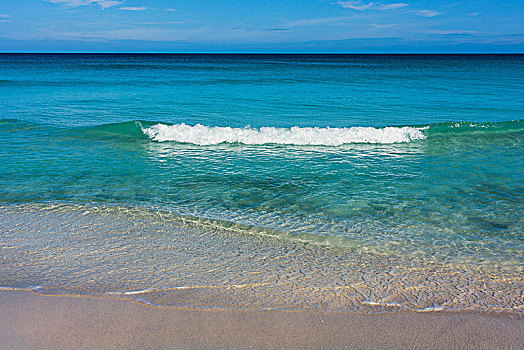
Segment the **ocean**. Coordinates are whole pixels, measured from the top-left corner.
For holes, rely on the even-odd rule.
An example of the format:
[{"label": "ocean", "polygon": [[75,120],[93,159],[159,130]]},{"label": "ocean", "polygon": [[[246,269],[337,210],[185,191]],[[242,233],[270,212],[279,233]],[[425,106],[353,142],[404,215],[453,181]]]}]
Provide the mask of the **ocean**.
[{"label": "ocean", "polygon": [[306,310],[375,313],[400,311],[471,310],[523,314],[524,277],[524,55],[256,55],[186,54],[0,54],[0,289],[23,289],[51,295],[118,295],[151,305],[197,309]]}]

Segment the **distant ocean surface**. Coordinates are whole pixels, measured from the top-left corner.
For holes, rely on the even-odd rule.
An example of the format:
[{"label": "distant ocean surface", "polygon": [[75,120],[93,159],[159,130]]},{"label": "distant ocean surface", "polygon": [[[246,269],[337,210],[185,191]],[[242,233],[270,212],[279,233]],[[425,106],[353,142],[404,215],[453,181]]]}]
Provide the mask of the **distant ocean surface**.
[{"label": "distant ocean surface", "polygon": [[196,308],[313,310],[371,312],[457,310],[524,313],[524,55],[168,55],[130,54],[1,54],[0,63],[0,289],[27,289],[46,294],[119,295],[153,305]]}]

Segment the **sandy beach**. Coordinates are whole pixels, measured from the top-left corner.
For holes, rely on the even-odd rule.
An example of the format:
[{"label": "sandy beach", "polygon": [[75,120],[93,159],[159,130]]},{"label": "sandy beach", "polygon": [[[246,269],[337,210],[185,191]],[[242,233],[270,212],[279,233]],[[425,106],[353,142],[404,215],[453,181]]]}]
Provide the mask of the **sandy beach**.
[{"label": "sandy beach", "polygon": [[471,313],[454,313],[436,312],[363,315],[347,313],[281,312],[206,311],[154,308],[130,301],[113,298],[58,297],[37,295],[31,292],[19,291],[2,291],[0,295],[0,307],[2,314],[0,321],[0,349],[249,349],[493,349],[520,349],[524,343],[524,318],[502,315]]}]

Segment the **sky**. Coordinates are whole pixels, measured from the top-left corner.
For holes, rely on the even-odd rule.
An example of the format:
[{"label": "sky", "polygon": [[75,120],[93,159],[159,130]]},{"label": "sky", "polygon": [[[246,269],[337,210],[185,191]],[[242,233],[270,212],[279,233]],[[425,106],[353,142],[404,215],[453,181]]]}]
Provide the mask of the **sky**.
[{"label": "sky", "polygon": [[465,1],[425,0],[342,1],[330,0],[223,0],[219,1],[185,0],[1,0],[0,5],[0,52],[345,52],[349,53],[474,52],[524,52],[524,0],[469,0]]}]

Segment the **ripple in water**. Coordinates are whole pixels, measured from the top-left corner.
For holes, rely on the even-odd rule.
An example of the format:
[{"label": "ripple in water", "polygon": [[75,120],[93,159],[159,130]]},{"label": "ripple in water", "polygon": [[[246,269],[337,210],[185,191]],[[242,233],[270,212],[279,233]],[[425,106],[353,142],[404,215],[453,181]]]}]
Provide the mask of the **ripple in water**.
[{"label": "ripple in water", "polygon": [[357,246],[332,247],[305,240],[300,242],[278,235],[262,235],[263,231],[191,217],[177,216],[166,212],[124,207],[99,207],[87,205],[20,205],[0,207],[1,254],[3,258],[0,271],[5,289],[30,289],[43,294],[118,295],[152,305],[204,309],[309,310],[375,313],[403,310],[427,311],[450,310],[471,310],[522,314],[521,294],[524,284],[520,265],[495,264],[479,265],[473,262],[445,262],[429,255],[404,254],[368,251]]}]

